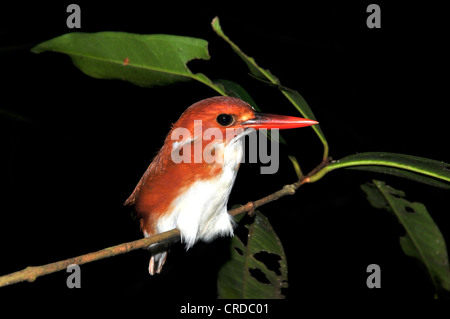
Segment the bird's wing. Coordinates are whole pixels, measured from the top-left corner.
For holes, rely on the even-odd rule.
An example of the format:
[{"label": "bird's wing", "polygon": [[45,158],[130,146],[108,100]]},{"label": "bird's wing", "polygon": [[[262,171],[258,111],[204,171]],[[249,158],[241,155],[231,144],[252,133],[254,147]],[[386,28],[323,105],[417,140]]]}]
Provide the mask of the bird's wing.
[{"label": "bird's wing", "polygon": [[148,176],[150,175],[152,170],[152,166],[153,162],[152,162],[147,169],[136,186],[133,192],[132,193],[124,203],[123,205],[126,206],[132,206],[134,205],[139,194],[141,189],[141,187],[145,182],[146,181]]},{"label": "bird's wing", "polygon": [[141,179],[135,188],[133,192],[124,203],[123,205],[126,206],[132,206],[135,204],[136,198],[138,195],[140,191],[141,186],[143,177],[141,177]]},{"label": "bird's wing", "polygon": [[163,162],[162,156],[163,152],[162,153],[163,148],[155,157],[148,167],[138,183],[135,188],[133,192],[129,197],[124,203],[124,206],[132,206],[135,204],[137,197],[138,197],[142,186],[147,180],[150,175],[160,171],[162,170]]}]

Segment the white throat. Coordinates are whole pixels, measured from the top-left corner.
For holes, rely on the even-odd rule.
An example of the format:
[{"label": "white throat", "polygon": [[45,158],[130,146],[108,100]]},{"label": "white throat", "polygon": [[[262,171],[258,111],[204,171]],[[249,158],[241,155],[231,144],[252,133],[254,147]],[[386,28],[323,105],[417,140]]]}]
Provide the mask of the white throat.
[{"label": "white throat", "polygon": [[233,236],[234,219],[228,214],[227,209],[228,199],[236,177],[243,156],[244,148],[242,137],[245,133],[238,138],[227,145],[221,144],[217,145],[218,150],[222,149],[224,153],[222,170],[215,178],[197,181],[188,189],[174,200],[170,206],[170,212],[164,217],[159,220],[157,224],[157,231],[162,232],[177,228],[180,230],[182,241],[186,243],[187,249],[193,246],[197,240],[210,241],[219,236]]}]

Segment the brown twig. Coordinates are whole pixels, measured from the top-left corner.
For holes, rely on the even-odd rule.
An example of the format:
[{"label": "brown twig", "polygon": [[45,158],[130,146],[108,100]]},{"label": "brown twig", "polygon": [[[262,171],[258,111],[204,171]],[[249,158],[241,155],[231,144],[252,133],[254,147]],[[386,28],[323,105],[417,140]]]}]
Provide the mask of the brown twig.
[{"label": "brown twig", "polygon": [[79,265],[129,252],[139,249],[148,247],[151,244],[158,242],[167,241],[171,239],[179,237],[180,233],[178,229],[174,229],[169,231],[145,238],[125,243],[110,247],[94,252],[48,264],[39,266],[30,266],[22,270],[6,275],[0,277],[0,287],[9,285],[24,281],[33,282],[36,278],[59,271],[67,269],[68,265],[75,264]]},{"label": "brown twig", "polygon": [[[59,271],[66,269],[69,265],[74,264],[79,265],[110,257],[130,252],[134,250],[145,248],[154,243],[165,241],[172,241],[180,239],[180,233],[178,229],[174,229],[169,231],[145,238],[117,245],[76,257],[40,266],[30,266],[22,270],[6,275],[0,277],[0,287],[6,286],[25,281],[33,282],[36,278]],[[295,183],[286,185],[281,189],[261,199],[251,202],[227,212],[233,216],[246,212],[253,214],[256,209],[261,206],[287,195],[293,195],[300,186],[309,182],[309,177],[315,174],[330,163],[331,159],[327,159],[308,174]]]}]

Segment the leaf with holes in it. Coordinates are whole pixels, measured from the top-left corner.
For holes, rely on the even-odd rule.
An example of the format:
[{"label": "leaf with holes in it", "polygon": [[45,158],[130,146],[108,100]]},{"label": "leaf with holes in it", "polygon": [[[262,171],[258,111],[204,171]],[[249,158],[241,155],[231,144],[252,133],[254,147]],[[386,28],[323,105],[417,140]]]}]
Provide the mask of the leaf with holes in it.
[{"label": "leaf with holes in it", "polygon": [[406,201],[404,192],[393,188],[380,181],[373,180],[373,184],[365,184],[361,185],[362,190],[367,194],[367,197],[372,206],[390,211],[395,215],[406,231],[405,236],[400,237],[400,244],[405,254],[418,259],[425,265],[435,287],[438,292],[443,288],[448,291],[450,290],[450,270],[448,256],[445,241],[439,229],[429,214],[425,206],[421,203]]},{"label": "leaf with holes in it", "polygon": [[[232,238],[230,258],[220,269],[218,279],[218,294],[220,299],[280,299],[284,298],[282,290],[288,287],[287,278],[287,266],[286,257],[280,240],[276,234],[267,218],[264,215],[257,211],[254,217],[252,217],[250,222],[241,226],[237,231],[237,235]],[[239,236],[239,231],[245,231],[244,236]],[[241,219],[241,223],[245,221],[247,217]]]}]

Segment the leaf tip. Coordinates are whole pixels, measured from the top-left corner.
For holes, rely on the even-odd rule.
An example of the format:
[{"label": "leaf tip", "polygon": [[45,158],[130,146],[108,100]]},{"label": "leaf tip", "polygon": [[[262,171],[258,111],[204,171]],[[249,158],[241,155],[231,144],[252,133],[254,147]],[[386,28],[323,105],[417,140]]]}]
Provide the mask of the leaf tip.
[{"label": "leaf tip", "polygon": [[42,52],[43,50],[41,49],[40,44],[39,44],[35,46],[30,49],[30,52],[36,54],[38,54]]},{"label": "leaf tip", "polygon": [[211,23],[211,24],[214,30],[215,28],[220,29],[219,17],[217,16],[215,17],[214,17]]},{"label": "leaf tip", "polygon": [[219,17],[217,16],[212,20],[211,24],[213,29],[216,33],[217,34],[221,37],[229,41],[229,40],[224,33],[222,29],[219,21]]}]

